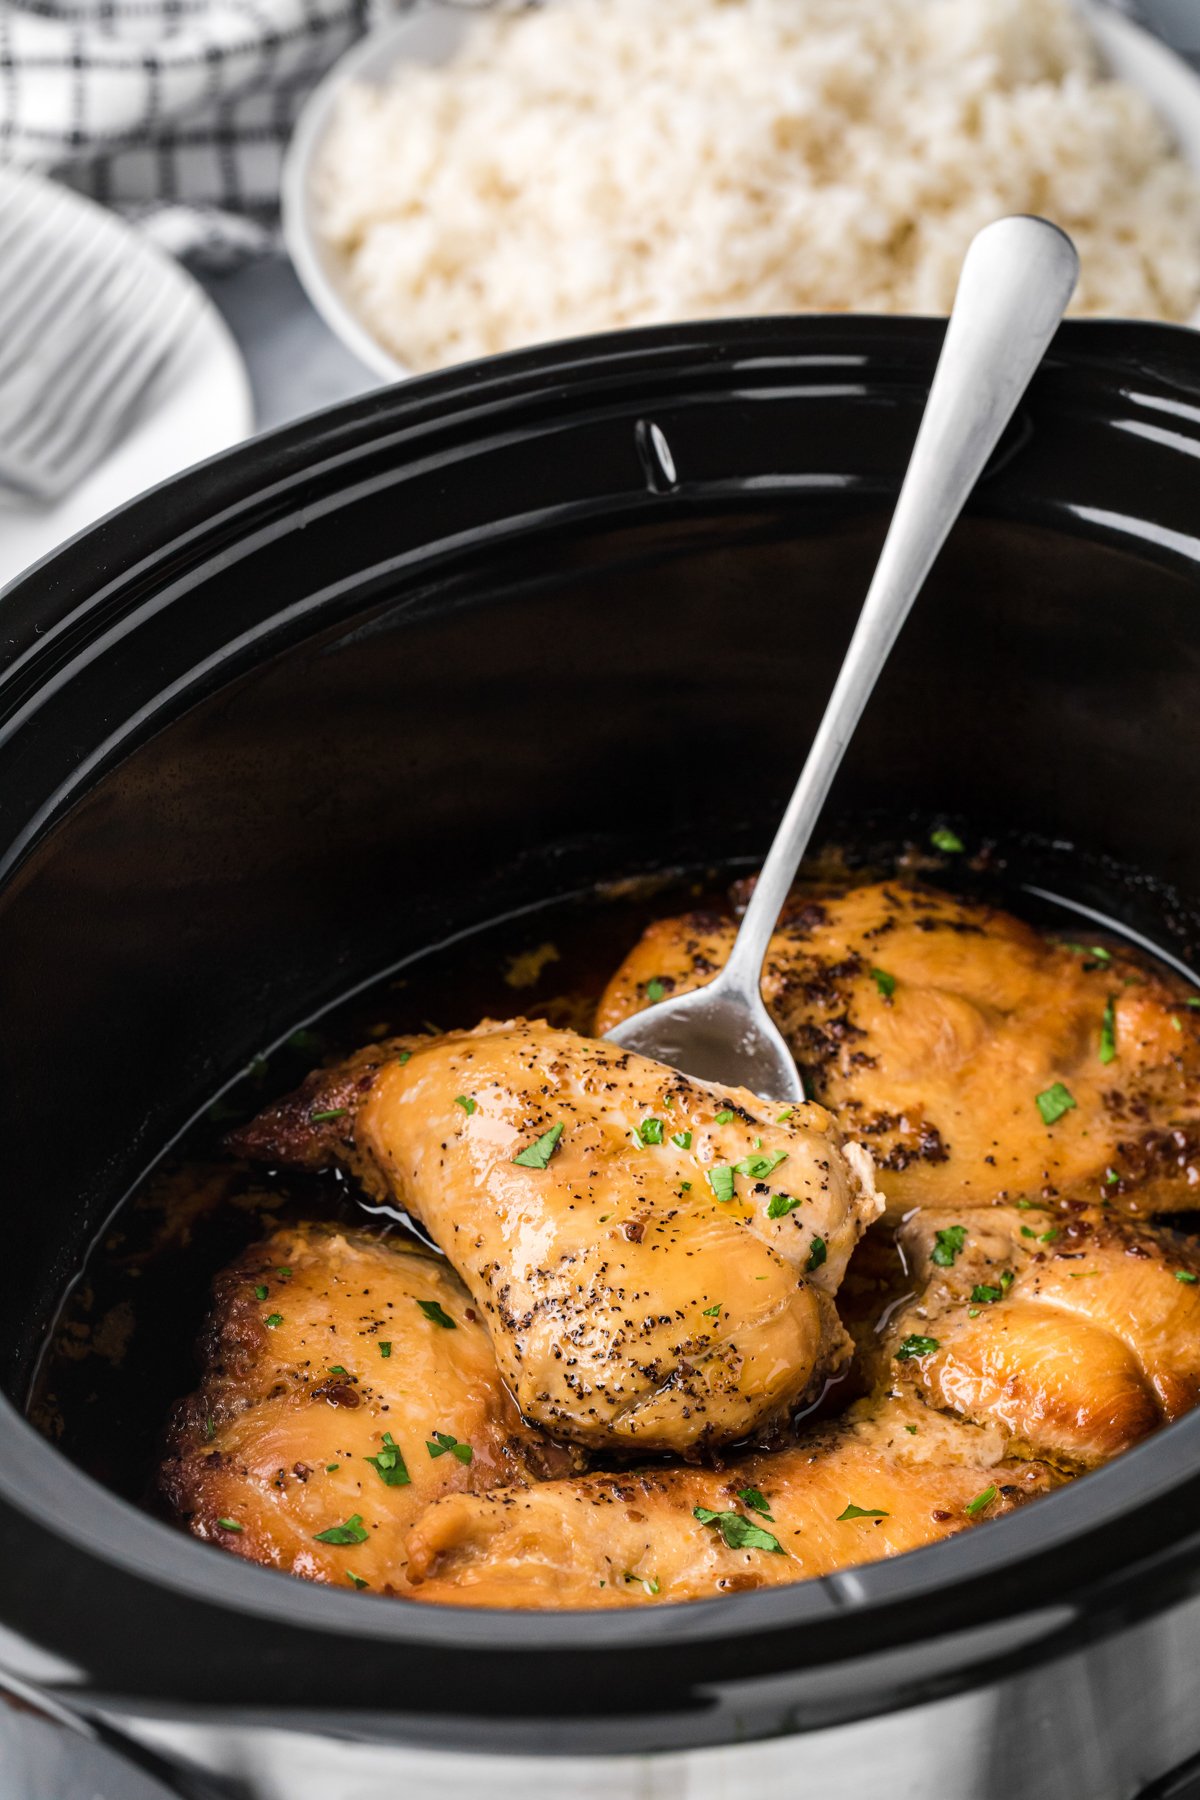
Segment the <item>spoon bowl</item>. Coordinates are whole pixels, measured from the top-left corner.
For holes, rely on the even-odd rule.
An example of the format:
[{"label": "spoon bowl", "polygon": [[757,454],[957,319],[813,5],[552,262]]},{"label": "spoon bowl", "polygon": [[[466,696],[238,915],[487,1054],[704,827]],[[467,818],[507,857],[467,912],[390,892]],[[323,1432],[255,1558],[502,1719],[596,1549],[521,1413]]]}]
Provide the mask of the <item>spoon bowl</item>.
[{"label": "spoon bowl", "polygon": [[631,1016],[607,1034],[624,1047],[686,1071],[689,1075],[712,1083],[745,1088],[760,1097],[783,1102],[801,1102],[806,1098],[797,1065],[777,1025],[770,1015],[757,985],[751,991],[727,977],[728,965],[711,983],[658,1003]]}]

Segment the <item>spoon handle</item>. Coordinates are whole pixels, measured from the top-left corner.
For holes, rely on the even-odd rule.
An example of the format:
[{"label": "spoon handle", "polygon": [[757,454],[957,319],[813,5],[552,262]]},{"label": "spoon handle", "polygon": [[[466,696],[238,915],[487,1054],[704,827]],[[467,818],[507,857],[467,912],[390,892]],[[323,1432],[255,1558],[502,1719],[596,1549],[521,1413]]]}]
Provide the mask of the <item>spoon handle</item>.
[{"label": "spoon handle", "polygon": [[724,975],[730,984],[757,991],[767,945],[847,746],[899,632],[935,558],[1012,415],[1060,321],[1078,279],[1078,258],[1069,237],[1045,220],[1017,215],[983,228],[968,249],[927,404],[884,546],[831,698],[752,895]]}]

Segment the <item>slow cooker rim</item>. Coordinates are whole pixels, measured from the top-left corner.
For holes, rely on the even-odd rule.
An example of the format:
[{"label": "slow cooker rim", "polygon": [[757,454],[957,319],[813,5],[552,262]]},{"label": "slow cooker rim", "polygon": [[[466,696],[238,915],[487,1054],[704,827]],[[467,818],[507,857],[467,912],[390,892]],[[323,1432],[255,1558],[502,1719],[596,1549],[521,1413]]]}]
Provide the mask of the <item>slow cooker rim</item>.
[{"label": "slow cooker rim", "polygon": [[[648,1607],[560,1611],[444,1606],[392,1600],[364,1607],[363,1597],[249,1563],[154,1517],[71,1463],[0,1394],[0,1426],[9,1452],[0,1468],[0,1497],[37,1524],[133,1577],[150,1578],[188,1598],[342,1637],[349,1631],[366,1639],[459,1644],[465,1635],[479,1648],[595,1652],[659,1638],[673,1645],[735,1639],[857,1616],[863,1621],[897,1607],[910,1613],[915,1635],[926,1637],[937,1624],[927,1608],[948,1593],[961,1594],[965,1584],[987,1583],[994,1591],[993,1616],[1015,1616],[1079,1598],[1080,1588],[1064,1560],[1060,1584],[1047,1577],[1043,1559],[1083,1551],[1089,1540],[1169,1499],[1200,1499],[1200,1408],[1083,1478],[977,1530],[894,1557],[780,1587]],[[1178,1571],[1163,1555],[1177,1549],[1187,1557],[1198,1541],[1193,1527],[1172,1542],[1137,1551],[1124,1566],[1087,1571],[1085,1600],[1099,1598],[1098,1574],[1150,1604],[1149,1572],[1175,1585]],[[1036,1593],[1024,1592],[1023,1573],[1036,1583]],[[1149,1464],[1158,1480],[1144,1479]]]},{"label": "slow cooker rim", "polygon": [[[778,314],[643,327],[580,336],[408,378],[313,412],[217,454],[146,490],[77,533],[0,588],[0,604],[6,608],[6,633],[0,648],[0,702],[30,650],[45,656],[52,649],[43,615],[53,594],[59,611],[50,635],[96,592],[97,548],[118,523],[131,550],[104,589],[143,591],[156,563],[192,547],[199,553],[244,513],[247,518],[283,488],[311,478],[318,470],[378,450],[381,432],[414,423],[445,429],[475,414],[549,399],[579,409],[613,381],[650,380],[653,400],[666,400],[682,383],[770,368],[814,378],[822,368],[856,368],[864,381],[873,370],[931,371],[946,324],[942,318],[877,314]],[[1164,322],[1069,318],[1059,329],[1042,367],[1093,366],[1110,382],[1117,369],[1186,388],[1200,402],[1195,329]],[[179,501],[199,492],[205,523],[178,524]],[[1172,421],[1178,430],[1200,426],[1200,414]]]},{"label": "slow cooker rim", "polygon": [[[5,629],[0,642],[0,756],[53,695],[94,659],[190,597],[195,585],[281,538],[314,511],[326,513],[418,462],[451,470],[466,444],[506,442],[513,430],[535,435],[569,421],[573,428],[715,396],[823,401],[832,391],[909,407],[928,381],[945,327],[941,319],[871,315],[779,315],[637,329],[566,340],[396,383],[285,425],[172,477],[68,541],[0,592]],[[1062,374],[1077,383],[1084,416],[1200,454],[1200,383],[1194,330],[1166,324],[1086,319],[1063,324],[1034,385]],[[626,475],[585,489],[570,507],[520,513],[487,527],[491,546],[557,526],[574,528],[666,507],[685,520],[700,507],[761,502],[762,480],[683,481],[665,490],[638,472],[632,455]],[[1194,568],[1200,561],[1200,539],[1151,529],[1117,515],[1089,517],[1069,500],[1045,510],[1124,548],[1140,538],[1156,561]],[[0,882],[9,880],[39,838],[85,790],[75,775],[0,846]],[[332,610],[332,591],[309,596],[301,609],[275,608],[236,647],[238,659],[270,654],[306,626],[315,603]],[[420,552],[424,567],[441,573],[473,550],[435,539]],[[85,765],[87,785],[129,747],[124,736]],[[228,643],[203,680],[230,680],[236,673]],[[202,673],[194,669],[172,699],[178,711],[190,704]],[[998,471],[1020,439],[1020,426],[994,460]],[[809,477],[781,477],[792,493],[810,486]],[[864,498],[878,490],[869,480],[859,488]],[[395,565],[411,575],[412,557]]]}]

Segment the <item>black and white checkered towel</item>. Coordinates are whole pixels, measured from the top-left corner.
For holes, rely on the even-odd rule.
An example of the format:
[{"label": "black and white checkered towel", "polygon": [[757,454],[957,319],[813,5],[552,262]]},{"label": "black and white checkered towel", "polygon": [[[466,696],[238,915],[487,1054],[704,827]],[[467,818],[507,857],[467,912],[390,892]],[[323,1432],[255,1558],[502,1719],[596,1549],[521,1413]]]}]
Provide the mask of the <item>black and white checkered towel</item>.
[{"label": "black and white checkered towel", "polygon": [[[277,206],[280,160],[297,111],[316,80],[374,18],[373,0],[0,0],[0,159],[54,172],[97,199],[138,216],[174,252],[238,256],[268,241]],[[413,0],[391,0],[390,11],[404,10]]]}]

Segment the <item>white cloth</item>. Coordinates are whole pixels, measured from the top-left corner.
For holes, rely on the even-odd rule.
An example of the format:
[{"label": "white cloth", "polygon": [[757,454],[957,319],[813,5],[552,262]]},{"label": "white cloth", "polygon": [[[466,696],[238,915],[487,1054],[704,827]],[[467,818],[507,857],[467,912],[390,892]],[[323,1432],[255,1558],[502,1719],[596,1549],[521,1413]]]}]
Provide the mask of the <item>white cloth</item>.
[{"label": "white cloth", "polygon": [[[296,113],[314,82],[369,23],[371,0],[0,0],[0,159],[51,171],[83,191],[142,220],[172,251],[235,258],[269,241],[277,208],[280,162]],[[392,0],[392,10],[403,10],[413,0]]]}]

